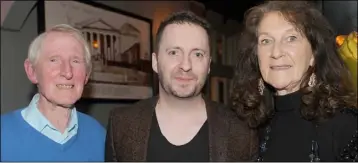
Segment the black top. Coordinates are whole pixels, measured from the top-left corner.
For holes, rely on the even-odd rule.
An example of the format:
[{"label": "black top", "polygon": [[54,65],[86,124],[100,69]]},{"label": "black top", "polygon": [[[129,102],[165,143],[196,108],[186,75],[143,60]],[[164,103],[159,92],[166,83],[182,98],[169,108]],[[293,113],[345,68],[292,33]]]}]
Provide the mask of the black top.
[{"label": "black top", "polygon": [[332,161],[332,162],[341,160],[340,156],[350,158],[346,160],[354,159],[358,160],[357,153],[357,119],[356,110],[352,109],[345,109],[346,113],[339,112],[332,118],[316,127],[314,123],[308,121],[301,118],[300,110],[302,93],[298,91],[294,93],[283,96],[279,96],[275,97],[275,114],[269,125],[260,129],[261,150],[262,160],[260,161],[268,161],[272,162],[277,161],[286,161],[305,162],[315,158],[316,158],[316,161]]},{"label": "black top", "polygon": [[156,114],[154,114],[153,118],[148,147],[147,161],[152,162],[209,162],[209,135],[208,122],[206,121],[201,128],[197,134],[189,143],[179,146],[174,145],[169,142],[162,134],[157,120]]}]

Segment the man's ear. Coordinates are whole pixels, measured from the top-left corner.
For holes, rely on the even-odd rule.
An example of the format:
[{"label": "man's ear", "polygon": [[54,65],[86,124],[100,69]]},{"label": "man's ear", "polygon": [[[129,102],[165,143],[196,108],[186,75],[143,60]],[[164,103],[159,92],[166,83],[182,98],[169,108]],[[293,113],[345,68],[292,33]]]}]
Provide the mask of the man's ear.
[{"label": "man's ear", "polygon": [[84,82],[85,86],[87,84],[91,74],[92,70],[89,70],[86,75],[85,84]]},{"label": "man's ear", "polygon": [[210,57],[209,60],[209,65],[208,74],[210,74],[211,68],[212,57]]},{"label": "man's ear", "polygon": [[158,61],[157,60],[158,58],[156,53],[152,53],[152,68],[154,72],[158,73],[158,66],[157,68]]},{"label": "man's ear", "polygon": [[38,81],[35,70],[34,66],[36,66],[32,64],[29,59],[27,59],[24,61],[24,65],[25,71],[29,80],[34,84],[37,84],[38,82]]}]

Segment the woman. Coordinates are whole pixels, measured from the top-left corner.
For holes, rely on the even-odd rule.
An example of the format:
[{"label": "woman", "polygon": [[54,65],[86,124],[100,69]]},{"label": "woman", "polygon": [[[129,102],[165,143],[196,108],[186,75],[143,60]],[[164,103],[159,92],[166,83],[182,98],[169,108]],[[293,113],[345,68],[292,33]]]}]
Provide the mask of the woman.
[{"label": "woman", "polygon": [[337,51],[334,32],[327,21],[321,13],[307,2],[297,1],[269,1],[247,11],[245,15],[245,29],[242,36],[241,49],[237,65],[235,76],[234,90],[232,95],[233,107],[238,114],[250,127],[258,129],[260,141],[260,151],[256,161],[358,161],[357,150],[357,97],[352,88],[349,72]]}]

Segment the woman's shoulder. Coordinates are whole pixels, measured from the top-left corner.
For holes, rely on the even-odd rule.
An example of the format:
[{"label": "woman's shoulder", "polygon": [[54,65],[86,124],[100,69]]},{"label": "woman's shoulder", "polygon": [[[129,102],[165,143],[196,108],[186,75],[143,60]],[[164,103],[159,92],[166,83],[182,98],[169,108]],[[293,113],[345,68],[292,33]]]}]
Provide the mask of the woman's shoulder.
[{"label": "woman's shoulder", "polygon": [[356,134],[357,129],[358,109],[356,108],[343,108],[345,109],[341,109],[335,113],[332,117],[322,122],[322,125],[327,127],[331,129],[337,134],[339,133],[344,135],[349,134],[351,135]]},{"label": "woman's shoulder", "polygon": [[338,111],[337,112],[331,119],[327,120],[326,124],[324,125],[328,125],[326,127],[330,128],[332,136],[333,136],[334,142],[336,148],[339,152],[339,161],[354,161],[352,160],[358,161],[357,154],[357,133],[358,135],[357,125],[358,109],[356,108],[345,108]]},{"label": "woman's shoulder", "polygon": [[325,120],[320,121],[320,126],[321,126],[325,128],[335,129],[344,130],[349,130],[347,131],[354,130],[354,132],[357,128],[358,109],[356,108],[345,108],[338,110],[329,118],[323,119]]},{"label": "woman's shoulder", "polygon": [[334,128],[338,128],[343,127],[342,129],[344,129],[351,130],[349,129],[357,130],[357,126],[358,110],[357,108],[343,108],[336,112],[336,114],[329,120],[327,121],[330,121]]}]

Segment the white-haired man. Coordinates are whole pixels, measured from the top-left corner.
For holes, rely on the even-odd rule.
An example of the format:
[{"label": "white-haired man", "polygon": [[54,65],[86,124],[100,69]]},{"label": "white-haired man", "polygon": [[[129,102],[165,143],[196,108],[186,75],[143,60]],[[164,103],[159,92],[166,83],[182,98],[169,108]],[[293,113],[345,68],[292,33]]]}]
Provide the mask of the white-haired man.
[{"label": "white-haired man", "polygon": [[82,36],[81,32],[69,25],[61,24],[53,27],[49,30],[43,33],[34,39],[29,48],[28,57],[24,63],[25,70],[28,77],[31,82],[37,85],[39,91],[33,98],[28,106],[14,111],[1,116],[1,161],[84,161],[104,161],[104,153],[105,129],[95,120],[91,117],[77,111],[74,106],[75,102],[81,98],[84,86],[87,82],[91,71],[91,56],[88,45]]}]

